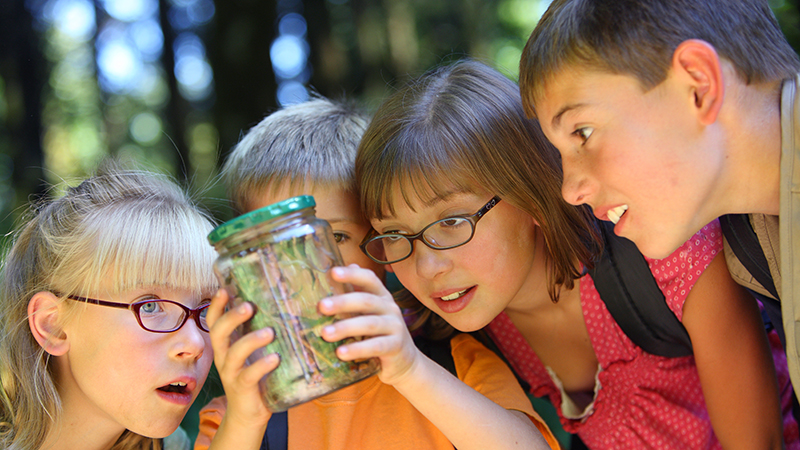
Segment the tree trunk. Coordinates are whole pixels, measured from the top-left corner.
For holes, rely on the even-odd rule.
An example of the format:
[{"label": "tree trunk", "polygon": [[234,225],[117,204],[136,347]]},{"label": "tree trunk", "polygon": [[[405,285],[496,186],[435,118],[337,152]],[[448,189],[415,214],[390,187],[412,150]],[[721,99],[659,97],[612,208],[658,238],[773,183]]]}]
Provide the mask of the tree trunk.
[{"label": "tree trunk", "polygon": [[[26,201],[31,194],[35,197],[42,195],[45,191],[43,154],[41,142],[41,130],[42,90],[46,83],[46,63],[42,54],[39,34],[34,29],[32,16],[26,8],[24,0],[6,0],[0,6],[0,76],[5,85],[5,114],[0,116],[0,152],[8,156],[13,166],[10,181],[16,194],[13,204],[5,204],[9,210]],[[8,220],[7,211],[2,211],[2,220]]]},{"label": "tree trunk", "polygon": [[180,181],[186,181],[189,176],[194,173],[194,169],[191,165],[188,144],[186,140],[186,129],[188,112],[192,109],[187,100],[182,97],[178,89],[178,84],[175,74],[175,62],[174,45],[176,34],[168,19],[168,13],[170,6],[170,2],[166,0],[159,0],[159,19],[164,38],[164,43],[161,61],[164,69],[170,94],[169,100],[165,112],[167,127],[166,131],[174,144],[179,157],[178,165],[175,169],[175,174]]},{"label": "tree trunk", "polygon": [[275,0],[227,0],[216,2],[216,12],[213,29],[206,40],[210,63],[214,70],[216,97],[214,107],[214,116],[220,139],[219,146],[221,163],[244,132],[277,107],[276,94],[276,82],[269,56],[270,46],[276,35],[277,4]]}]

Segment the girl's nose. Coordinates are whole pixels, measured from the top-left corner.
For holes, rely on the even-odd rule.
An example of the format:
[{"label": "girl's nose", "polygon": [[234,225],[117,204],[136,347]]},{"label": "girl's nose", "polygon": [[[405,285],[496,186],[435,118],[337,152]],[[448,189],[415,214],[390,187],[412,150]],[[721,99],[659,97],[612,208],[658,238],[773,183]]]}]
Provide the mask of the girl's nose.
[{"label": "girl's nose", "polygon": [[208,333],[200,329],[194,320],[187,320],[185,324],[178,330],[174,332],[176,336],[176,342],[172,350],[174,356],[183,359],[192,359],[196,360],[202,357],[208,344],[210,350],[210,342],[208,337]]},{"label": "girl's nose", "polygon": [[433,279],[439,275],[448,271],[452,268],[452,261],[447,252],[453,250],[437,250],[428,247],[421,242],[418,241],[414,243],[415,247],[412,256],[416,265],[416,269],[418,276],[424,279]]}]

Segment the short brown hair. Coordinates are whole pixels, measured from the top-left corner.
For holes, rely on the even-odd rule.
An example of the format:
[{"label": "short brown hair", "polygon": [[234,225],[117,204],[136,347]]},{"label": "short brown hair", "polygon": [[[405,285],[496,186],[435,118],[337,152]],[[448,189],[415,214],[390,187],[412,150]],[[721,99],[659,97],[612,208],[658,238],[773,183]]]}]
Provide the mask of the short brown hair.
[{"label": "short brown hair", "polygon": [[554,0],[533,31],[523,51],[520,66],[520,88],[526,111],[531,117],[536,115],[534,101],[543,95],[547,81],[568,65],[634,76],[647,91],[665,79],[673,53],[680,43],[690,39],[700,39],[713,45],[720,57],[731,62],[739,76],[747,84],[777,81],[796,75],[800,69],[800,60],[785,38],[766,0]]},{"label": "short brown hair", "polygon": [[543,233],[551,266],[549,291],[554,302],[561,286],[571,288],[581,275],[579,264],[591,265],[598,249],[595,221],[588,207],[568,205],[561,196],[561,166],[558,151],[546,140],[536,120],[525,118],[516,84],[498,71],[474,60],[462,60],[429,72],[388,97],[378,109],[361,142],[356,160],[356,172],[362,209],[368,218],[380,218],[393,211],[392,191],[402,184],[412,188],[401,193],[406,200],[429,193],[442,196],[450,188],[472,193],[479,186],[529,214],[538,222]]}]

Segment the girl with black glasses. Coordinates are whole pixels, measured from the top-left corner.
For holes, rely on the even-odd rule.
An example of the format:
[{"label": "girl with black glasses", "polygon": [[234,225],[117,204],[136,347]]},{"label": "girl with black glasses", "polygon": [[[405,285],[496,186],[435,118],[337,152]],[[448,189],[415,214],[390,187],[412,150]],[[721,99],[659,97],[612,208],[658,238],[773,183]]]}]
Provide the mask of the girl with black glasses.
[{"label": "girl with black glasses", "polygon": [[682,322],[691,338],[694,355],[670,358],[647,353],[624,334],[607,309],[587,272],[601,253],[598,219],[613,220],[621,215],[612,197],[606,202],[615,208],[595,212],[567,204],[561,196],[561,169],[558,151],[548,143],[535,120],[525,118],[517,85],[502,73],[469,59],[435,69],[395,92],[380,105],[360,144],[355,170],[363,209],[376,231],[361,247],[373,260],[384,263],[419,302],[418,311],[431,311],[462,332],[486,329],[534,396],[550,398],[566,430],[579,435],[590,449],[688,448],[781,448],[798,448],[797,426],[790,412],[791,395],[784,357],[774,332],[770,334],[774,363],[756,302],[729,277],[722,253],[722,241],[718,222],[707,225],[665,260],[646,260],[671,312]]}]

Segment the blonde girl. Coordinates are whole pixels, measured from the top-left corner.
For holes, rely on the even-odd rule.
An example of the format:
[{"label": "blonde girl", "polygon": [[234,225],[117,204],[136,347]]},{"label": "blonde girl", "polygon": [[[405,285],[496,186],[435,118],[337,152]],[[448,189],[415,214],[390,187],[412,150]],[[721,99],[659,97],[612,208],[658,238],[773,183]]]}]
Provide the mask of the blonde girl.
[{"label": "blonde girl", "polygon": [[33,204],[4,258],[0,286],[0,449],[138,449],[187,448],[186,438],[174,433],[204,383],[213,359],[204,315],[216,285],[212,267],[215,254],[205,237],[214,226],[208,216],[201,212],[182,189],[164,176],[123,168],[109,161],[93,176],[70,188],[58,199]]}]

